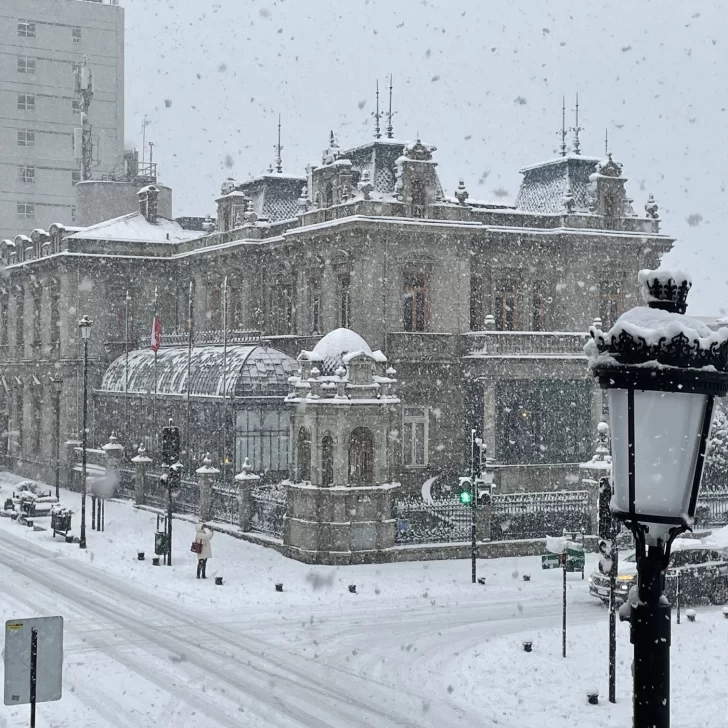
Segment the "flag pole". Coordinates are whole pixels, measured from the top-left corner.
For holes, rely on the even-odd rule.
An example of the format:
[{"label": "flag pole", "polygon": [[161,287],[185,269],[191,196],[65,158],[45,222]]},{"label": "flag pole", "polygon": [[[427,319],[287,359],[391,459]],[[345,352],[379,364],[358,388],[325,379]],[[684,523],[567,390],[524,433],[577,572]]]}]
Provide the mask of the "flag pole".
[{"label": "flag pole", "polygon": [[223,482],[227,481],[226,455],[227,435],[227,398],[226,394],[227,382],[227,374],[226,370],[227,364],[227,315],[228,293],[227,287],[228,281],[228,276],[226,275],[223,282],[223,308],[222,313],[223,335],[223,361],[222,384],[223,395],[222,412],[222,450]]},{"label": "flag pole", "polygon": [[154,358],[154,382],[153,405],[153,433],[154,455],[156,459],[157,453],[157,437],[156,418],[157,396],[158,383],[157,378],[157,356],[159,344],[158,327],[157,317],[158,315],[158,290],[155,285],[154,300],[154,311],[152,335]]},{"label": "flag pole", "polygon": [[188,309],[188,346],[187,369],[186,402],[186,455],[188,471],[192,473],[192,462],[190,442],[191,433],[190,426],[190,410],[191,378],[191,367],[193,343],[193,281],[191,280],[189,286]]},{"label": "flag pole", "polygon": [[128,410],[128,392],[129,370],[129,309],[131,298],[127,289],[125,300],[125,383],[124,414],[124,441],[125,445],[130,445]]}]

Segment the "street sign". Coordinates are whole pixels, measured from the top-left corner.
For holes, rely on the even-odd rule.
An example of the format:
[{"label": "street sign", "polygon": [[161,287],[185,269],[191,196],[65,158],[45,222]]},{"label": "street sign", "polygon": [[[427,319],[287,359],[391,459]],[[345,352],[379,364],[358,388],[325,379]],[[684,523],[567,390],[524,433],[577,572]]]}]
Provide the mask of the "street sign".
[{"label": "street sign", "polygon": [[542,555],[542,569],[555,569],[561,567],[561,561],[560,554],[554,554],[550,553]]},{"label": "street sign", "polygon": [[583,550],[578,550],[570,548],[567,551],[566,571],[571,572],[583,572],[585,567],[585,554]]},{"label": "street sign", "polygon": [[62,696],[63,630],[63,616],[22,619],[13,619],[6,621],[4,659],[4,705],[17,705],[31,703],[31,673],[33,632],[37,634],[36,641],[35,702],[58,701]]}]

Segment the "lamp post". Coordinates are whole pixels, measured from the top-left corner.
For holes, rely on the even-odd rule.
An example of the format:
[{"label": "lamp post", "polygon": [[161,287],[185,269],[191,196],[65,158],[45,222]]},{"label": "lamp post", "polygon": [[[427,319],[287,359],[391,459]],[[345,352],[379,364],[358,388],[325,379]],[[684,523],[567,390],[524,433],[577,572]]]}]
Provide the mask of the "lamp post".
[{"label": "lamp post", "polygon": [[642,294],[649,307],[637,307],[623,314],[608,333],[591,328],[592,339],[586,346],[591,370],[607,393],[610,415],[612,440],[613,516],[625,522],[634,535],[637,555],[638,582],[620,616],[629,619],[634,653],[633,728],[668,728],[670,723],[669,680],[670,617],[671,607],[663,595],[665,574],[674,537],[691,528],[700,486],[715,397],[728,393],[728,328],[713,332],[700,321],[684,316],[688,291],[692,284],[688,275],[667,271],[641,271],[639,277]]},{"label": "lamp post", "polygon": [[59,500],[60,449],[60,401],[63,384],[63,379],[58,373],[51,379],[55,396],[55,495],[58,502]]},{"label": "lamp post", "polygon": [[80,540],[79,545],[81,549],[86,549],[86,521],[87,467],[87,391],[88,369],[88,341],[90,337],[90,330],[93,322],[85,315],[78,322],[83,345],[83,400],[82,433],[82,490],[81,523]]}]

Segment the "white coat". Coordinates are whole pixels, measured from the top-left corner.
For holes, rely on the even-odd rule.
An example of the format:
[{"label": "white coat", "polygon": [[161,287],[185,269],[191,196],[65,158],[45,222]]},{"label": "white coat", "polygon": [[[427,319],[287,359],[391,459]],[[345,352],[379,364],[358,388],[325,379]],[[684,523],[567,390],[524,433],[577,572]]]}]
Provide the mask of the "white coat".
[{"label": "white coat", "polygon": [[199,524],[196,529],[195,540],[203,545],[200,553],[196,554],[198,559],[207,559],[212,557],[212,552],[210,542],[214,534],[214,532],[209,527]]}]

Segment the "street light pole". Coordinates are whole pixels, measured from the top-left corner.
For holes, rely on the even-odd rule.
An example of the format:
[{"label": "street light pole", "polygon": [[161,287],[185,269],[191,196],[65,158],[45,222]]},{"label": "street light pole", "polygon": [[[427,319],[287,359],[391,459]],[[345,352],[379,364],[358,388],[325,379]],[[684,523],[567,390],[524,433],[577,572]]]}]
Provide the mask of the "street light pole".
[{"label": "street light pole", "polygon": [[81,526],[79,547],[85,549],[87,545],[86,540],[86,506],[87,484],[87,391],[88,369],[88,340],[90,336],[90,330],[92,322],[85,314],[78,323],[81,334],[84,348],[83,355],[83,399],[82,432],[82,492],[81,515]]},{"label": "street light pole", "polygon": [[63,380],[57,373],[52,379],[55,395],[55,495],[58,502],[60,498],[59,493],[60,459],[60,404]]}]

